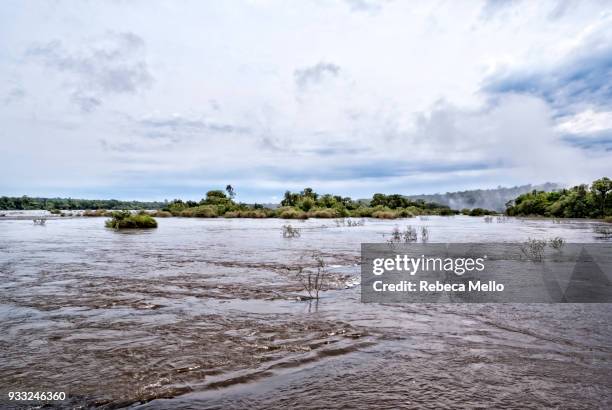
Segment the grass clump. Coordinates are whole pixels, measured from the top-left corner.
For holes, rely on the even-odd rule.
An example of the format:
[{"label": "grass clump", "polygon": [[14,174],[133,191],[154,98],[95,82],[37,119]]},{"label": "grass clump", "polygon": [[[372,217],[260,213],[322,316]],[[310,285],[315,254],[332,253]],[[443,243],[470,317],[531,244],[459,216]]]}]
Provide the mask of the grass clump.
[{"label": "grass clump", "polygon": [[394,219],[398,218],[399,214],[397,212],[389,210],[381,210],[377,211],[374,211],[371,216],[374,218],[381,219]]},{"label": "grass clump", "polygon": [[218,216],[217,209],[216,207],[208,205],[202,205],[182,210],[179,214],[180,216],[185,217],[208,218],[213,218]]},{"label": "grass clump", "polygon": [[307,214],[308,217],[317,218],[336,218],[340,216],[337,211],[336,209],[330,208],[317,208],[309,211]]},{"label": "grass clump", "polygon": [[95,210],[88,210],[84,211],[82,215],[86,217],[105,217],[112,216],[112,213],[107,211],[103,209],[99,209]]},{"label": "grass clump", "polygon": [[305,212],[295,208],[291,207],[283,207],[278,209],[277,214],[279,218],[286,219],[307,219],[309,215]]},{"label": "grass clump", "polygon": [[173,216],[171,212],[161,210],[157,210],[152,213],[151,216],[156,217],[166,218],[167,217],[171,217]]},{"label": "grass clump", "polygon": [[105,222],[106,227],[119,230],[120,229],[136,229],[157,228],[157,221],[152,217],[143,212],[136,214],[132,214],[128,211],[117,211],[112,213],[112,218]]},{"label": "grass clump", "polygon": [[269,216],[264,210],[260,209],[248,209],[244,210],[229,211],[222,215],[226,218],[265,218]]}]

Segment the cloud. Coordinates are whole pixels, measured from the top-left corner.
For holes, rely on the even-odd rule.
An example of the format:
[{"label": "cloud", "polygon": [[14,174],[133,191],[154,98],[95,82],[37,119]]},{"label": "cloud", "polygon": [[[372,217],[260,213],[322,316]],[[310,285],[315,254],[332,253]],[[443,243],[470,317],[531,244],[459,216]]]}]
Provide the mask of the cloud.
[{"label": "cloud", "polygon": [[554,5],[549,14],[549,18],[554,20],[559,19],[566,15],[566,14],[571,7],[569,7],[573,5],[577,2],[574,0],[558,0]]},{"label": "cloud", "polygon": [[383,0],[344,0],[349,6],[351,11],[358,12],[374,13],[379,12],[382,8],[383,4]]},{"label": "cloud", "polygon": [[[104,2],[57,3],[52,6],[17,8],[0,2],[0,18],[4,36],[0,36],[0,117],[4,162],[0,161],[0,184],[7,192],[41,194],[37,187],[48,186],[50,195],[74,195],[80,188],[98,196],[171,195],[180,196],[229,183],[249,188],[252,196],[241,200],[267,201],[273,195],[310,185],[316,189],[360,198],[379,192],[410,194],[544,182],[588,182],[609,169],[610,103],[609,58],[612,42],[609,4],[598,2],[398,2],[355,0],[330,4],[323,2],[198,2],[177,8],[164,3]],[[180,29],[164,30],[170,20]]]},{"label": "cloud", "polygon": [[27,52],[27,56],[35,61],[42,63],[46,67],[67,75],[67,80],[73,89],[71,96],[72,101],[85,112],[91,111],[102,104],[103,100],[106,96],[117,94],[133,94],[150,86],[153,81],[153,77],[149,70],[144,56],[145,50],[144,40],[133,33],[110,33],[86,47],[75,51],[70,49],[59,40],[32,46]]},{"label": "cloud", "polygon": [[335,64],[326,62],[319,62],[319,64],[294,70],[294,78],[298,87],[302,89],[311,85],[315,85],[320,83],[326,79],[336,77],[340,74],[341,67]]},{"label": "cloud", "polygon": [[497,16],[505,12],[512,10],[516,4],[520,1],[516,0],[486,0],[483,5],[481,9],[481,18],[486,19],[492,18]]},{"label": "cloud", "polygon": [[24,99],[26,95],[26,91],[21,87],[13,87],[7,92],[5,97],[4,100],[4,104],[6,105],[20,101]]},{"label": "cloud", "polygon": [[190,132],[197,131],[208,131],[218,133],[248,133],[251,128],[226,123],[218,122],[204,118],[188,118],[177,115],[173,116],[167,117],[151,117],[142,119],[138,121],[139,124],[146,127],[165,130]]},{"label": "cloud", "polygon": [[587,28],[583,35],[572,49],[555,62],[546,66],[528,66],[516,69],[504,69],[495,73],[485,80],[483,88],[485,92],[494,94],[517,93],[536,96],[544,99],[561,114],[567,114],[591,106],[596,106],[606,108],[612,107],[612,38],[612,16],[604,16],[599,24]]},{"label": "cloud", "polygon": [[562,139],[567,143],[579,148],[587,150],[612,151],[612,130],[607,130],[605,131],[595,132],[585,135],[569,134],[563,135]]},{"label": "cloud", "polygon": [[91,112],[101,105],[102,101],[96,97],[84,95],[79,91],[75,91],[71,96],[73,102],[80,107],[81,111],[87,113]]},{"label": "cloud", "polygon": [[567,116],[559,119],[557,127],[558,130],[564,133],[575,134],[587,134],[594,133],[606,130],[612,130],[612,111],[596,111],[589,109],[574,115]]},{"label": "cloud", "polygon": [[494,104],[475,110],[466,110],[447,104],[439,104],[426,115],[421,115],[417,123],[417,130],[413,138],[415,151],[429,151],[438,153],[443,161],[458,160],[462,157],[465,162],[488,162],[491,168],[503,168],[521,181],[542,182],[556,180],[575,182],[583,181],[597,176],[597,170],[603,169],[608,159],[599,152],[580,149],[589,147],[571,142],[555,127],[553,111],[545,101],[537,97],[514,94],[501,96]]}]

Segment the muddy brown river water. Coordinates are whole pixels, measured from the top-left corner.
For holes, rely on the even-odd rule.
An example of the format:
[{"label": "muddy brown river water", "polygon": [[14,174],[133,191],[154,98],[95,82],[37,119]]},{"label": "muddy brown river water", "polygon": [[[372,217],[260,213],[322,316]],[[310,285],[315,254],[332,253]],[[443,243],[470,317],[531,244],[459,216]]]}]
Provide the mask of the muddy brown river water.
[{"label": "muddy brown river water", "polygon": [[[598,222],[515,219],[485,224],[484,219],[458,216],[389,221],[367,220],[362,227],[337,226],[333,220],[289,221],[302,230],[300,238],[282,238],[281,227],[287,220],[158,218],[159,228],[151,231],[116,232],[103,227],[104,218],[52,218],[42,227],[28,219],[0,218],[0,393],[0,407],[19,406],[5,401],[7,391],[66,391],[70,398],[54,405],[69,408],[298,408],[543,408],[612,408],[612,304],[420,304],[386,305],[360,303],[359,256],[361,242],[383,242],[395,226],[428,226],[430,242],[501,242],[560,236],[569,242],[601,242],[594,231]],[[297,300],[304,293],[296,276],[299,269],[314,269],[313,252],[322,257],[331,276],[329,288],[318,302]]]}]

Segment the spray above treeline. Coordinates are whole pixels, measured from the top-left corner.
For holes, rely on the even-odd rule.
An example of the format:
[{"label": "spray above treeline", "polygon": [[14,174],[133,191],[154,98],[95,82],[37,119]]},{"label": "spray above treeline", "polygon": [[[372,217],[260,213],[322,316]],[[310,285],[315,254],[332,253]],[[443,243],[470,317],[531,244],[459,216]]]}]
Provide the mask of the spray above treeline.
[{"label": "spray above treeline", "polygon": [[[227,185],[225,190],[212,190],[207,192],[205,197],[199,201],[175,199],[171,201],[151,202],[108,200],[95,200],[64,198],[0,197],[0,210],[29,210],[40,209],[55,212],[70,210],[98,210],[88,214],[93,216],[104,215],[105,210],[138,209],[155,210],[154,216],[209,217],[232,217],[263,218],[276,217],[290,219],[360,217],[369,217],[391,219],[421,215],[435,215],[450,216],[458,214],[477,216],[496,214],[497,212],[481,208],[454,210],[445,205],[407,197],[399,194],[388,195],[379,193],[374,194],[371,199],[361,200],[329,194],[319,194],[309,187],[299,192],[286,191],[279,206],[274,207],[257,204],[247,204],[236,201],[237,193],[231,185]],[[612,181],[605,177],[595,181],[590,185],[579,185],[572,188],[547,192],[535,190],[521,195],[506,204],[506,214],[510,216],[536,216],[586,218],[602,218],[612,215]]]}]

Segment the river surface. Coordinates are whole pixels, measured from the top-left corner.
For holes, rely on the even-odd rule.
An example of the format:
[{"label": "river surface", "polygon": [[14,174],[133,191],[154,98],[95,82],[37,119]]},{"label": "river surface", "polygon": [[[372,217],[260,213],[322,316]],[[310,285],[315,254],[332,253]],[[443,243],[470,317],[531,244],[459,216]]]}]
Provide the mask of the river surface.
[{"label": "river surface", "polygon": [[[385,242],[394,228],[427,226],[430,242],[521,242],[530,238],[547,239],[557,236],[576,243],[602,242],[594,228],[601,223],[581,220],[503,219],[486,223],[483,218],[461,216],[416,218],[390,221],[366,219],[363,226],[338,225],[334,220],[285,221],[274,219],[208,219],[158,218],[159,229],[120,233],[104,228],[104,218],[49,218],[43,226],[11,216],[0,218],[0,392],[0,408],[8,391],[66,391],[70,399],[54,404],[59,407],[142,408],[440,408],[460,407],[473,408],[612,408],[612,304],[420,304],[386,305],[360,303],[360,243]],[[300,300],[304,293],[297,272],[316,269],[318,256],[324,260],[330,283],[318,302]],[[283,238],[281,227],[288,223],[300,229],[300,238]]]}]

